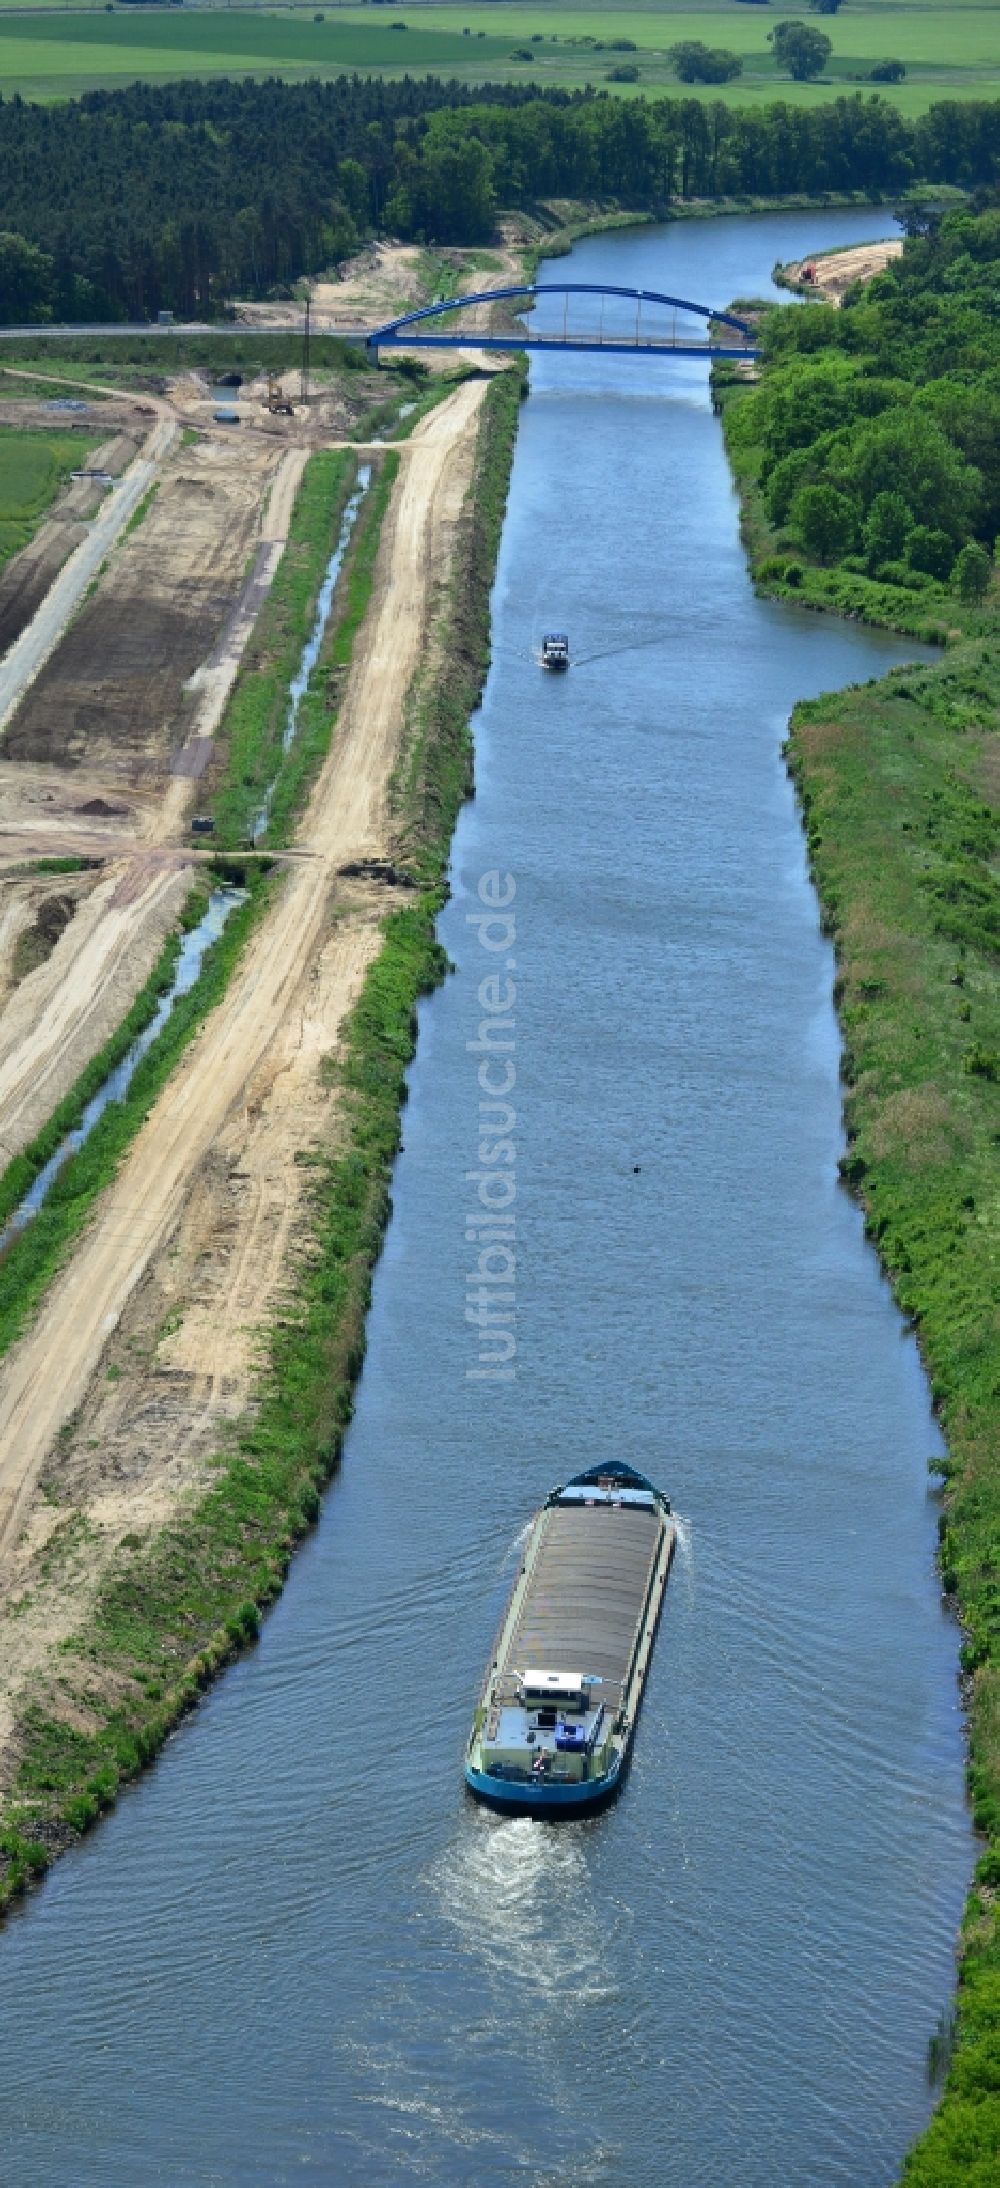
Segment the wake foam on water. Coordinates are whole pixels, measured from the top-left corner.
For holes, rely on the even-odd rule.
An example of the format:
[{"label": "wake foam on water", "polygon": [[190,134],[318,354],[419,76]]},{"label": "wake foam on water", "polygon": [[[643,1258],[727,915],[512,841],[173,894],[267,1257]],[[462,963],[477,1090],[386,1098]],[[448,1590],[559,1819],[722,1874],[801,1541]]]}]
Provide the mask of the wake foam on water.
[{"label": "wake foam on water", "polygon": [[508,1569],[523,1550],[529,1538],[533,1524],[533,1519],[529,1519],[505,1549],[499,1569],[502,1572]]},{"label": "wake foam on water", "polygon": [[678,1514],[676,1510],[672,1510],[672,1517],[676,1532],[676,1553],[679,1560],[689,1572],[693,1569],[693,1534],[691,1523]]},{"label": "wake foam on water", "polygon": [[449,1926],[457,1932],[464,1950],[502,1983],[508,2000],[513,1990],[520,1991],[522,2004],[543,2003],[547,2012],[563,2007],[577,2011],[583,2001],[607,1997],[618,1987],[605,1957],[604,1942],[594,1902],[582,1826],[542,1824],[531,1818],[504,1818],[471,1811],[459,1837],[431,1869],[428,1881]]}]

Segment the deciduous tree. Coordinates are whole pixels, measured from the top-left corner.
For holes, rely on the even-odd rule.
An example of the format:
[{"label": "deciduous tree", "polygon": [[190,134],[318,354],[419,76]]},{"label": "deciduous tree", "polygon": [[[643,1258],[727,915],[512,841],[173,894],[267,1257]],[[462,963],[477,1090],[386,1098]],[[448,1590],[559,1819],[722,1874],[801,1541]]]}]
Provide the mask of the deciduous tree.
[{"label": "deciduous tree", "polygon": [[874,572],[882,564],[896,559],[902,554],[908,535],[913,527],[913,515],[910,506],[901,494],[891,489],[878,494],[872,503],[863,527],[863,536],[870,569]]},{"label": "deciduous tree", "polygon": [[979,542],[969,541],[962,549],[954,565],[953,582],[962,600],[968,603],[978,603],[985,597],[991,574],[991,563],[989,554]]},{"label": "deciduous tree", "polygon": [[733,80],[741,74],[743,65],[741,58],[727,49],[709,47],[700,41],[682,41],[669,48],[669,55],[677,75],[683,82],[722,83]]},{"label": "deciduous tree", "polygon": [[824,563],[837,562],[852,546],[857,532],[857,509],[848,497],[826,483],[802,488],[793,501],[791,513],[792,521],[808,552]]},{"label": "deciduous tree", "polygon": [[832,51],[832,42],[825,34],[806,24],[791,22],[779,23],[769,35],[779,67],[786,69],[795,80],[805,81],[820,76]]}]

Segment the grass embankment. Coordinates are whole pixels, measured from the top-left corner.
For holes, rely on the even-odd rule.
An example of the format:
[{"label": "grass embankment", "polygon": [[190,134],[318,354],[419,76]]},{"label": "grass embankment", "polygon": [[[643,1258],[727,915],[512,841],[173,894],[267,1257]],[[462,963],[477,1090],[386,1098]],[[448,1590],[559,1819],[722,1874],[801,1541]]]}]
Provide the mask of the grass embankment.
[{"label": "grass embankment", "polygon": [[426,887],[437,887],[443,875],[458,807],[472,789],[473,735],[469,719],[489,666],[489,585],[503,519],[519,406],[526,383],[523,369],[512,368],[495,377],[486,397],[474,491],[467,500],[443,629],[409,695],[404,754],[393,784],[393,802],[404,862]]},{"label": "grass embankment", "polygon": [[[287,333],[261,332],[249,325],[218,333],[190,334],[181,331],[159,334],[102,333],[96,336],[70,333],[43,338],[31,334],[3,339],[0,366],[33,367],[40,375],[71,376],[62,368],[84,366],[101,367],[111,382],[125,377],[128,368],[141,368],[149,373],[174,373],[192,368],[226,371],[239,369],[246,376],[258,371],[286,372],[302,366],[302,333],[291,328]],[[315,332],[310,341],[311,366],[316,370],[364,373],[372,368],[362,345]]]},{"label": "grass embankment", "polygon": [[72,471],[84,465],[88,453],[99,444],[95,435],[78,432],[21,431],[16,428],[0,427],[0,567],[29,543]]},{"label": "grass embankment", "polygon": [[420,860],[425,886],[409,907],[388,917],[383,945],[349,1021],[344,1044],[331,1068],[346,1096],[347,1146],[339,1155],[309,1150],[311,1249],[299,1268],[296,1308],[274,1326],[259,1408],[218,1461],[217,1480],[198,1506],[149,1544],[132,1537],[67,1665],[63,1683],[86,1731],[37,1711],[27,1720],[18,1778],[0,1830],[0,1906],[11,1899],[114,1800],[118,1787],[154,1756],[172,1726],[227,1659],[256,1634],[262,1609],[279,1593],[295,1543],[317,1517],[322,1489],[337,1465],[364,1349],[364,1325],[374,1268],[389,1210],[389,1177],[399,1140],[406,1067],[415,1044],[417,1000],[446,969],[434,931],[454,819],[468,784],[469,715],[478,697],[488,659],[489,597],[517,417],[518,377],[505,374],[486,396],[474,484],[463,524],[459,554],[434,651],[441,669],[419,694],[412,761],[396,788],[397,816]]},{"label": "grass embankment", "polygon": [[896,671],[880,683],[799,706],[793,716],[788,755],[803,807],[814,876],[837,955],[849,1147],[843,1166],[904,1311],[915,1324],[948,1448],[941,1525],[941,1578],[962,1619],[970,1730],[969,1786],[975,1822],[987,1843],[968,1905],[962,1940],[956,2046],[942,2106],[904,2171],[909,2188],[994,2183],[1000,2158],[1000,1603],[1000,1362],[998,1146],[1000,1142],[1000,900],[996,880],[1000,778],[1000,626],[990,644],[962,646],[935,668]]},{"label": "grass embankment", "polygon": [[[409,385],[404,391],[397,382],[391,395],[363,412],[350,430],[350,437],[359,443],[384,438],[399,442],[408,439],[422,419],[474,372],[475,367],[465,366],[431,376],[419,361],[404,359],[393,370]],[[400,416],[403,406],[408,414]]]},{"label": "grass embankment", "polygon": [[282,753],[282,738],[288,714],[288,690],[313,625],[318,594],[338,536],[345,505],[357,478],[356,461],[347,451],[326,450],[310,458],[296,501],[286,548],[247,652],[227,712],[222,741],[224,774],[219,790],[204,802],[215,818],[220,848],[246,847],[269,784],[275,785],[264,845],[285,844],[332,735],[344,673],[350,662],[355,634],[368,604],[381,525],[398,467],[398,456],[387,454],[359,508],[319,662],[300,704],[296,737],[287,755]]}]

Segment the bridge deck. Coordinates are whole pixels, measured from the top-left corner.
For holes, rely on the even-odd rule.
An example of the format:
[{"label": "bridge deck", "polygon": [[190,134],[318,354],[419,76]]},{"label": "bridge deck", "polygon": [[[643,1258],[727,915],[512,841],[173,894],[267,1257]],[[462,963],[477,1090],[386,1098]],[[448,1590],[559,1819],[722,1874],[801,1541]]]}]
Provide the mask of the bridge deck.
[{"label": "bridge deck", "polygon": [[422,346],[537,351],[656,355],[681,355],[700,358],[753,359],[758,355],[757,346],[751,343],[731,343],[702,340],[638,340],[634,338],[551,336],[492,332],[470,328],[459,334],[419,334],[404,330],[397,333],[375,332],[368,337],[368,348],[397,347],[409,349]]}]

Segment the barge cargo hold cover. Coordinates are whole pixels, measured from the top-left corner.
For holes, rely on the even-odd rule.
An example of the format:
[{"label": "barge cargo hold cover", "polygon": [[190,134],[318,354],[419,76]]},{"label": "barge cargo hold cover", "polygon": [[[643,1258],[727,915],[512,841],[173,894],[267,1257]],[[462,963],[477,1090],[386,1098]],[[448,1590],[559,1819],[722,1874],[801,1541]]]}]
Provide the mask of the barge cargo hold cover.
[{"label": "barge cargo hold cover", "polygon": [[624,1776],[676,1540],[668,1499],[643,1476],[618,1461],[588,1471],[552,1492],[533,1523],[474,1720],[465,1763],[466,1781],[476,1796],[495,1808],[541,1816],[579,1815],[603,1806],[619,1789]]}]

